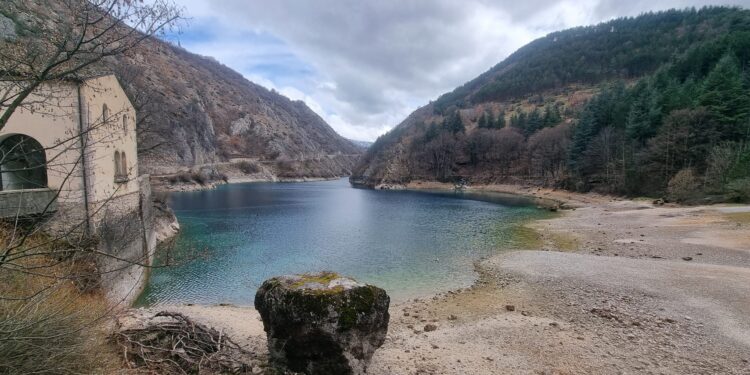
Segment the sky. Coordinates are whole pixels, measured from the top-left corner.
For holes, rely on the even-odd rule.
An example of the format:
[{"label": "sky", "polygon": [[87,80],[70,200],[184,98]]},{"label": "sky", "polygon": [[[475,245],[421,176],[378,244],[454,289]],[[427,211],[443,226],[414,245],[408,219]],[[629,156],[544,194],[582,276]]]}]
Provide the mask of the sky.
[{"label": "sky", "polygon": [[643,12],[706,5],[738,5],[750,7],[750,0],[627,0],[381,0],[359,1],[337,0],[174,0],[184,11],[187,21],[180,27],[181,32],[168,38],[192,52],[212,57],[244,75],[248,80],[277,91],[294,100],[301,100],[322,117],[340,134],[350,139],[371,141],[395,126],[413,111],[489,69],[520,47],[551,32],[577,26],[593,24],[622,16],[635,16]]}]

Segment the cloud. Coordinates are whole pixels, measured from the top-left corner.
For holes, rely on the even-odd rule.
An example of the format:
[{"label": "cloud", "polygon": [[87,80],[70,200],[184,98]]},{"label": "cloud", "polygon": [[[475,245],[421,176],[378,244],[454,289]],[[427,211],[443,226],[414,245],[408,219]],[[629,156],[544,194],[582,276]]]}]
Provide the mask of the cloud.
[{"label": "cloud", "polygon": [[180,38],[183,46],[194,52],[215,57],[255,82],[276,90],[294,99],[303,100],[344,136],[356,139],[371,140],[396,125],[414,109],[482,73],[521,46],[552,31],[599,22],[615,17],[636,15],[645,11],[725,3],[721,1],[666,0],[662,1],[633,0],[626,2],[615,0],[536,0],[514,1],[480,0],[382,0],[365,2],[330,0],[305,1],[299,0],[225,0],[218,2],[206,0],[182,0],[192,24]]}]

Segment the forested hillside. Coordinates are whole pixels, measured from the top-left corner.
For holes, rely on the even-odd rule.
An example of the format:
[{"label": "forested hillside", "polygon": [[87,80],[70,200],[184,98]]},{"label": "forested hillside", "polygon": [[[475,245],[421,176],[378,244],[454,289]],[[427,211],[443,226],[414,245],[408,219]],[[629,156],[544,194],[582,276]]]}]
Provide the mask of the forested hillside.
[{"label": "forested hillside", "polygon": [[375,186],[381,184],[401,184],[414,180],[469,180],[476,183],[518,182],[629,195],[667,196],[677,200],[691,200],[708,196],[721,200],[750,199],[750,11],[734,8],[706,8],[661,12],[553,33],[524,47],[481,76],[413,113],[392,131],[376,141],[356,170],[352,182]]}]

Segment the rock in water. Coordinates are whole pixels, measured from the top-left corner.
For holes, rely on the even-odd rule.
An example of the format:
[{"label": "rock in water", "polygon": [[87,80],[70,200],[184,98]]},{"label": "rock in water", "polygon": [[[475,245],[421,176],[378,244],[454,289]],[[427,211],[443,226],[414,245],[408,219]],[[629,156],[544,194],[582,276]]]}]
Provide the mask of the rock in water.
[{"label": "rock in water", "polygon": [[256,293],[255,307],[260,313],[268,339],[268,345],[273,365],[280,368],[312,375],[364,374],[373,354],[384,343],[389,319],[388,310],[390,299],[383,289],[363,284],[331,272],[278,277],[266,280]]}]

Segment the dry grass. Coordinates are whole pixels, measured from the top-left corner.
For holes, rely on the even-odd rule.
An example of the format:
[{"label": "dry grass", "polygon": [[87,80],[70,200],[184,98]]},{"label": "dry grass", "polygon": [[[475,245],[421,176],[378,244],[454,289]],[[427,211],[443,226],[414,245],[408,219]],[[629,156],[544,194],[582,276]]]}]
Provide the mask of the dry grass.
[{"label": "dry grass", "polygon": [[578,249],[579,245],[579,241],[573,236],[568,234],[560,233],[548,233],[547,238],[553,249],[561,251],[574,251]]},{"label": "dry grass", "polygon": [[[0,265],[0,374],[48,374],[113,373],[120,365],[112,346],[106,345],[108,333],[105,328],[112,308],[102,295],[93,292],[85,293],[80,291],[76,276],[82,274],[83,263],[38,255],[23,259],[14,265]],[[29,237],[19,251],[46,252],[61,244],[51,243],[44,235],[36,234]],[[0,249],[5,249],[13,236],[9,228],[0,226]]]},{"label": "dry grass", "polygon": [[512,237],[513,239],[514,247],[521,249],[540,249],[543,247],[544,243],[542,234],[537,230],[526,225],[520,225],[514,228]]},{"label": "dry grass", "polygon": [[577,238],[569,234],[546,231],[541,231],[532,225],[527,224],[516,227],[513,231],[513,248],[534,250],[546,248],[550,248],[559,251],[573,251],[577,250],[580,244]]},{"label": "dry grass", "polygon": [[750,224],[750,212],[739,212],[737,213],[731,213],[725,214],[726,218],[732,221],[739,223],[746,224]]}]

